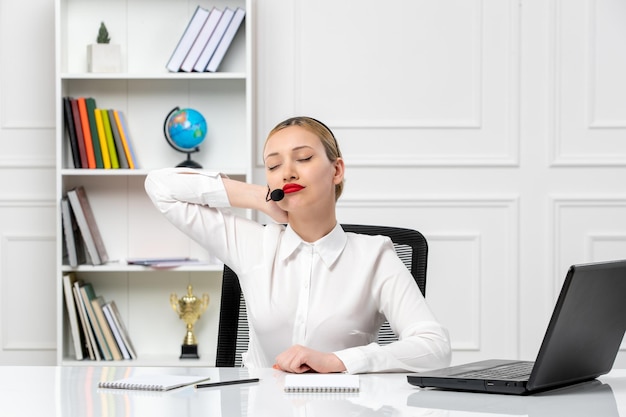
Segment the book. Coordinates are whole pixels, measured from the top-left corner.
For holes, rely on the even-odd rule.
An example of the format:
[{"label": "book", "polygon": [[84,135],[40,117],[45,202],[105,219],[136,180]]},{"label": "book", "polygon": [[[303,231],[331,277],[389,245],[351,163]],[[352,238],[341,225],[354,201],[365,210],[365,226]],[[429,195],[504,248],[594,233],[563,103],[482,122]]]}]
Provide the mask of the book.
[{"label": "book", "polygon": [[234,15],[234,10],[230,8],[226,7],[222,13],[217,25],[196,63],[193,69],[197,72],[204,72],[209,62],[220,42],[228,26]]},{"label": "book", "polygon": [[180,70],[186,72],[192,72],[196,63],[215,29],[222,15],[222,11],[214,7],[211,11],[206,21],[181,66]]},{"label": "book", "polygon": [[201,265],[206,265],[208,262],[186,257],[174,257],[170,258],[135,258],[127,259],[127,264],[132,265],[138,265],[143,266],[150,267],[154,269],[167,269],[174,268],[182,266]]},{"label": "book", "polygon": [[135,169],[134,153],[132,152],[132,148],[130,142],[130,138],[123,114],[121,111],[115,110],[113,112],[116,126],[120,137],[123,149],[124,155],[127,161],[129,169]]},{"label": "book", "polygon": [[106,360],[112,360],[113,357],[107,343],[103,332],[96,315],[92,302],[90,302],[96,298],[95,292],[91,283],[84,283],[79,289],[83,304],[85,308],[89,322],[95,336],[96,342],[102,356]]},{"label": "book", "polygon": [[135,154],[131,136],[128,124],[127,125],[126,119],[123,112],[119,112],[119,119],[121,124],[124,137],[126,140],[131,159],[132,159],[134,168],[138,168],[138,162]]},{"label": "book", "polygon": [[178,262],[183,263],[196,261],[198,259],[193,259],[189,257],[158,257],[154,258],[127,258],[127,264],[132,265],[137,265],[148,266],[157,265],[163,263]]},{"label": "book", "polygon": [[84,97],[79,97],[77,100],[82,129],[88,166],[83,168],[95,169],[96,168],[94,151],[90,128],[89,121],[87,113],[86,101]]},{"label": "book", "polygon": [[115,113],[113,109],[108,109],[108,117],[115,146],[119,167],[123,169],[128,169],[129,167],[128,161],[125,154],[121,136],[119,132],[115,118]]},{"label": "book", "polygon": [[103,311],[115,338],[124,359],[136,359],[136,353],[134,347],[131,342],[127,331],[123,323],[116,305],[114,301],[109,301],[102,306]]},{"label": "book", "polygon": [[359,375],[343,374],[344,373],[331,374],[303,373],[305,374],[289,374],[285,376],[285,380],[284,391],[290,393],[349,393],[358,392],[360,388]]},{"label": "book", "polygon": [[100,144],[100,148],[102,153],[102,161],[104,169],[111,169],[111,162],[108,149],[106,136],[103,123],[101,110],[97,108],[93,110],[96,123],[96,127],[98,134]]},{"label": "book", "polygon": [[209,380],[210,378],[205,376],[189,375],[174,375],[162,374],[152,375],[137,375],[111,381],[99,381],[98,388],[109,389],[142,390],[149,391],[168,391],[174,389],[192,385],[200,382]]},{"label": "book", "polygon": [[74,273],[63,274],[63,286],[65,303],[69,321],[75,354],[76,360],[82,360],[87,350],[84,341],[84,336],[81,330],[78,316],[78,312],[73,293],[73,285],[77,280],[77,279]]},{"label": "book", "polygon": [[67,192],[67,196],[86,246],[93,265],[100,265],[107,262],[109,258],[105,247],[85,190],[81,185]]},{"label": "book", "polygon": [[105,302],[103,296],[96,296],[95,298],[91,299],[92,307],[108,348],[113,360],[122,360],[123,358],[120,348],[114,336],[113,332],[105,315],[103,309]]},{"label": "book", "polygon": [[209,10],[200,6],[197,6],[184,32],[165,67],[171,72],[178,72],[180,69],[183,62],[190,50],[195,40],[199,34],[209,15]]},{"label": "book", "polygon": [[80,154],[78,147],[77,139],[75,129],[75,125],[73,119],[72,111],[71,98],[69,97],[63,97],[64,117],[64,123],[68,136],[68,140],[70,144],[70,148],[72,159],[73,165],[76,169],[81,167]]},{"label": "book", "polygon": [[99,133],[96,122],[95,115],[96,104],[95,99],[91,97],[86,97],[85,101],[90,132],[92,141],[93,149],[95,160],[95,168],[104,168],[103,164],[103,160],[101,147],[101,143]]},{"label": "book", "polygon": [[67,197],[63,197],[61,203],[63,233],[66,249],[68,256],[68,264],[74,268],[85,262],[84,249],[81,235],[74,215]]},{"label": "book", "polygon": [[74,129],[76,136],[76,140],[80,158],[80,165],[74,168],[88,168],[87,154],[86,153],[82,127],[81,122],[78,101],[72,98],[70,101],[72,110],[72,119],[74,123]]},{"label": "book", "polygon": [[216,72],[231,44],[245,17],[245,10],[239,7],[235,10],[234,15],[229,24],[206,68],[206,72]]},{"label": "book", "polygon": [[117,152],[111,128],[111,124],[109,118],[108,111],[105,109],[99,109],[101,114],[102,120],[103,125],[105,133],[107,146],[110,159],[111,167],[112,168],[116,169],[120,167],[117,155]]},{"label": "book", "polygon": [[85,339],[85,341],[90,359],[99,361],[101,357],[93,331],[89,322],[86,309],[80,291],[80,287],[84,284],[82,280],[77,280],[73,285],[73,293],[76,305],[78,310],[78,314]]}]

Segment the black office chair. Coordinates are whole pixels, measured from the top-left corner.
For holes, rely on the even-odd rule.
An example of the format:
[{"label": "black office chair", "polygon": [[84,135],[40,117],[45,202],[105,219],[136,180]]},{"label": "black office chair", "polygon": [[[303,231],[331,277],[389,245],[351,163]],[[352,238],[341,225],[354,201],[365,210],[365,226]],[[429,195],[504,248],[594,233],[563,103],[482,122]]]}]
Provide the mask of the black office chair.
[{"label": "black office chair", "polygon": [[[225,264],[223,276],[216,360],[216,367],[226,367],[241,366],[242,362],[241,354],[248,350],[248,327],[245,302],[241,290],[237,275]],[[425,296],[428,247],[425,237],[419,232],[415,230],[395,227],[346,224],[342,224],[342,228],[347,232],[352,232],[370,235],[384,235],[390,237],[399,257],[410,271],[423,295]],[[388,322],[384,322],[379,331],[378,343],[384,345],[397,340],[397,336],[393,333]]]}]

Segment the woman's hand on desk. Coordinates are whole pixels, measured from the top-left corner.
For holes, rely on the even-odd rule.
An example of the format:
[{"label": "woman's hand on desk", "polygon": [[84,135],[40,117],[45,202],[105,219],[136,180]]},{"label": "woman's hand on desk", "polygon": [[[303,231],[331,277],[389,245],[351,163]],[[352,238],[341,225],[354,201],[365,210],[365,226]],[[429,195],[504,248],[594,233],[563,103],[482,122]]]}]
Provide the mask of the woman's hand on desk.
[{"label": "woman's hand on desk", "polygon": [[302,373],[310,371],[321,373],[325,373],[342,372],[346,370],[344,364],[335,354],[316,351],[312,349],[299,345],[294,345],[276,357],[276,362],[272,368],[287,372],[296,373]]}]

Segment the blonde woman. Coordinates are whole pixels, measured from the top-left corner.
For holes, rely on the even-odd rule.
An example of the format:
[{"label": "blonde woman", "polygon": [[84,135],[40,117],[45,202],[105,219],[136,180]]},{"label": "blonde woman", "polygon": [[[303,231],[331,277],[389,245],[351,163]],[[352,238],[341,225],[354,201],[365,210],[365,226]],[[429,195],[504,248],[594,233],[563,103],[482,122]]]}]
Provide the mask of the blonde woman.
[{"label": "blonde woman", "polygon": [[[308,117],[294,117],[279,123],[268,135],[263,152],[267,186],[235,181],[216,172],[178,168],[156,170],[147,176],[145,187],[156,207],[175,225],[198,242],[237,273],[246,302],[250,329],[250,343],[242,362],[249,367],[272,367],[288,372],[342,372],[355,373],[393,371],[418,371],[448,366],[451,353],[448,333],[435,319],[410,273],[397,256],[389,238],[345,233],[336,220],[336,202],[343,189],[345,166],[335,136],[322,122]],[[259,210],[278,222],[266,226],[231,213],[228,206]],[[386,318],[400,339],[383,347],[376,343],[377,330]]]}]

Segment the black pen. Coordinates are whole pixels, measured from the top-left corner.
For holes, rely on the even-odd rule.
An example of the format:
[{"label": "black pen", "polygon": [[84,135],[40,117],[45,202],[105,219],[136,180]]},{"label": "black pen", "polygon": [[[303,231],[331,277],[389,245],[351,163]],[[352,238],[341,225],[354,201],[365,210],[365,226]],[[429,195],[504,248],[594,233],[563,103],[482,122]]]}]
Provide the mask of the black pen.
[{"label": "black pen", "polygon": [[253,378],[249,379],[243,379],[224,381],[208,383],[196,384],[194,386],[196,389],[201,388],[207,388],[227,385],[242,384],[246,383],[259,382],[259,378]]}]

